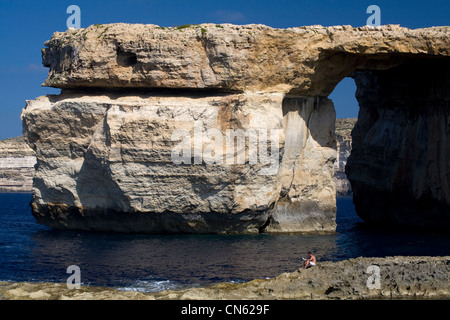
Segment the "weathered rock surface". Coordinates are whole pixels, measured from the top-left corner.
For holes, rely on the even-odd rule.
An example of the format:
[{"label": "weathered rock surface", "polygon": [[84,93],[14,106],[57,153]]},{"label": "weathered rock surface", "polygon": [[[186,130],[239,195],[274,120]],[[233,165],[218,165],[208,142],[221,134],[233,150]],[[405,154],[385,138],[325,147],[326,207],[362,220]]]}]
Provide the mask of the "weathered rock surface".
[{"label": "weathered rock surface", "polygon": [[81,286],[80,289],[68,289],[66,283],[49,283],[27,282],[12,283],[10,282],[0,282],[0,300],[155,300],[153,297],[147,294],[133,291],[121,291],[111,288],[87,286]]},{"label": "weathered rock surface", "polygon": [[24,140],[22,136],[14,138],[0,140],[0,192],[31,192],[34,173],[34,166],[36,163],[36,158],[33,151]]},{"label": "weathered rock surface", "polygon": [[344,118],[340,119],[336,119],[335,132],[336,138],[337,156],[336,160],[334,164],[335,169],[334,180],[336,187],[336,196],[352,196],[352,191],[350,182],[347,178],[345,171],[347,160],[351,153],[352,145],[352,140],[351,133],[357,120],[356,118]]},{"label": "weathered rock surface", "polygon": [[[119,94],[100,95],[64,94],[52,97],[43,97],[29,103],[24,112],[26,127],[24,133],[35,150],[39,164],[34,183],[33,213],[38,221],[53,227],[126,232],[258,232],[263,226],[268,231],[334,231],[335,193],[333,182],[334,142],[331,134],[334,123],[334,108],[328,99],[317,100],[296,98],[285,99],[279,94],[247,94],[225,95],[196,95],[177,97],[156,94],[139,96]],[[200,130],[214,128],[225,132],[227,128],[246,130],[279,130],[279,152],[270,164],[230,164],[204,163],[174,164],[172,152],[178,143],[171,140],[174,130],[187,129],[195,140],[193,126],[196,120],[201,120]],[[213,143],[203,132],[202,150]],[[264,174],[262,170],[274,167],[273,173]],[[279,108],[283,102],[283,113]]]},{"label": "weathered rock surface", "polygon": [[[359,258],[336,262],[320,262],[314,267],[306,270],[300,269],[291,273],[284,273],[272,279],[256,280],[243,283],[223,283],[208,287],[179,290],[170,290],[156,293],[126,292],[112,289],[83,286],[79,289],[68,290],[66,284],[38,283],[0,283],[0,297],[7,299],[20,300],[57,300],[61,299],[106,300],[112,299],[155,300],[250,300],[254,299],[261,300],[265,299],[270,300],[300,299],[304,300],[351,299],[450,299],[450,257],[407,257],[397,256],[382,258]],[[379,277],[372,271],[379,267]]]},{"label": "weathered rock surface", "polygon": [[[110,24],[53,34],[43,51],[43,64],[51,69],[44,85],[62,88],[62,95],[44,97],[28,103],[22,114],[25,138],[36,152],[38,164],[34,187],[33,212],[38,221],[59,228],[133,232],[280,232],[331,231],[335,229],[335,191],[333,163],[336,157],[334,131],[335,112],[331,101],[327,97],[342,78],[360,73],[388,72],[394,68],[433,60],[439,65],[450,58],[449,26],[412,30],[395,26],[353,28],[349,26],[331,27],[312,26],[282,30],[259,25],[238,26],[209,24],[164,28],[152,25]],[[248,144],[239,145],[237,151],[224,148],[227,130],[248,134]],[[184,140],[191,147],[183,149],[172,139],[179,129],[192,138]],[[173,150],[192,152],[180,166],[173,159]],[[441,210],[448,210],[448,198],[431,198],[431,202],[444,200]],[[212,160],[236,158],[225,165]],[[363,182],[351,186],[368,192]],[[436,181],[432,188],[447,188]],[[417,93],[412,90],[408,92],[413,100]]]},{"label": "weathered rock surface", "polygon": [[[346,260],[334,263],[330,262],[323,262],[310,269],[300,269],[294,272],[282,274],[272,279],[264,280],[254,280],[243,284],[229,283],[220,284],[209,288],[195,288],[182,291],[167,291],[153,295],[158,299],[225,299],[229,300],[236,299],[364,299],[387,298],[448,298],[450,294],[450,266],[449,257],[387,257],[385,258],[361,258]],[[369,266],[378,266],[380,271],[379,288],[376,284],[373,274]]]},{"label": "weathered rock surface", "polygon": [[170,28],[138,24],[108,24],[91,26],[85,29],[71,29],[64,33],[56,32],[43,49],[43,65],[50,68],[49,76],[43,85],[61,88],[137,88],[151,88],[200,89],[204,88],[243,91],[258,91],[287,92],[309,96],[327,96],[340,81],[357,69],[385,69],[398,65],[414,56],[450,56],[449,27],[438,27],[412,30],[395,25],[382,26],[377,28],[367,27],[336,26],[332,27],[312,26],[283,29],[276,29],[262,25],[251,25],[239,26],[228,24],[219,25],[211,24],[193,25]]}]

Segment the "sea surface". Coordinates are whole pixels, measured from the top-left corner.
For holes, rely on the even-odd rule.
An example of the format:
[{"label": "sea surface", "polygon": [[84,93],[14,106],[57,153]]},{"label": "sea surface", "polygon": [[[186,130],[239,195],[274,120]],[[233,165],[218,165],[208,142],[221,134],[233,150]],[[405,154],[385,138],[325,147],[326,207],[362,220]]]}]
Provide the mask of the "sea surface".
[{"label": "sea surface", "polygon": [[274,277],[283,272],[291,272],[300,267],[308,251],[312,251],[320,261],[335,261],[362,256],[367,257],[380,257],[398,255],[450,255],[450,235],[374,229],[367,226],[356,214],[351,197],[337,198],[337,233],[322,235],[140,235],[115,234],[53,230],[37,223],[31,214],[30,206],[31,194],[0,194],[0,281],[14,281],[65,282],[70,275],[66,273],[68,265],[76,265],[81,269],[81,284],[107,286],[121,289],[150,292],[211,284],[221,282],[240,282]]}]

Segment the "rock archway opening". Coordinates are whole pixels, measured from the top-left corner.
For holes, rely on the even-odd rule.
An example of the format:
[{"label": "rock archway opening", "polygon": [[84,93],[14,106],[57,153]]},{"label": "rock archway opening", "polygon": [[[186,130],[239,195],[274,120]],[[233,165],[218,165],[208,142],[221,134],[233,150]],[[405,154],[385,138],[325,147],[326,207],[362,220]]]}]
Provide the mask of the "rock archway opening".
[{"label": "rock archway opening", "polygon": [[361,218],[367,222],[385,227],[401,226],[419,228],[447,229],[450,224],[450,159],[450,98],[448,89],[450,85],[450,60],[418,57],[386,68],[365,68],[357,69],[351,74],[351,78],[346,78],[338,84],[329,98],[333,100],[337,118],[335,131],[337,154],[335,165],[335,179],[337,196],[352,196],[356,211]]},{"label": "rock archway opening", "polygon": [[352,145],[352,140],[351,133],[355,125],[358,115],[359,107],[355,96],[356,90],[356,85],[353,79],[349,77],[346,77],[337,85],[329,97],[333,102],[336,113],[336,118],[335,131],[337,154],[336,155],[336,160],[334,164],[335,171],[334,176],[336,187],[336,197],[352,197],[352,191],[350,183],[346,176],[345,169],[348,157],[350,156]]},{"label": "rock archway opening", "polygon": [[352,134],[352,152],[347,161],[346,172],[352,186],[354,203],[358,215],[368,222],[386,227],[399,226],[405,227],[443,229],[448,231],[450,224],[450,90],[450,59],[422,58],[418,57],[388,69],[364,69],[353,72],[352,76],[357,86],[356,97],[360,107],[358,119]]}]

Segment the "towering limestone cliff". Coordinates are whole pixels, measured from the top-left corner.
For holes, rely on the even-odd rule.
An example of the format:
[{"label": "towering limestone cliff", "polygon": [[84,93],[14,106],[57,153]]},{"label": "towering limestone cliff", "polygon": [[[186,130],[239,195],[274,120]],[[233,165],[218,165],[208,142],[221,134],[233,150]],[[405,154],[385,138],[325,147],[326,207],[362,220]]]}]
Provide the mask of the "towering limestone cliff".
[{"label": "towering limestone cliff", "polygon": [[[420,104],[399,106],[399,111],[412,109],[410,118],[396,118],[396,110],[384,97],[396,102],[405,91],[401,84],[395,86],[385,95],[385,86],[371,87],[372,80],[394,70],[409,70],[408,77],[418,65],[432,64],[445,80],[450,53],[449,27],[441,27],[412,30],[395,26],[353,28],[349,26],[325,27],[319,26],[279,29],[258,25],[245,26],[204,24],[167,28],[150,25],[108,24],[54,34],[43,51],[43,64],[50,69],[45,85],[64,89],[60,95],[41,97],[28,103],[22,114],[25,138],[36,153],[38,164],[34,182],[33,213],[39,222],[58,228],[136,232],[259,232],[331,231],[335,229],[335,206],[334,162],[336,158],[335,115],[333,104],[327,97],[343,77],[355,76],[361,102],[370,109],[381,108],[392,122],[392,130],[377,134],[369,130],[377,119],[384,119],[381,109],[376,116],[368,110],[354,137],[358,150],[349,171],[355,196],[381,195],[375,187],[385,177],[376,172],[361,180],[355,172],[364,170],[368,154],[365,143],[372,138],[383,140],[386,134],[396,136],[393,141],[405,141],[398,134],[411,134],[425,122],[412,113]],[[448,217],[449,198],[447,185],[450,175],[441,175],[430,184],[425,172],[409,186],[418,192],[412,193],[396,182],[411,175],[410,171],[398,169],[387,183],[391,193],[406,192],[414,203],[426,192],[430,203],[441,203],[432,220],[439,224]],[[429,82],[428,87],[439,86],[431,93],[434,117],[443,125],[436,134],[449,135],[445,129],[448,91],[434,82]],[[440,159],[427,174],[434,178],[445,165],[448,152],[443,137],[428,150],[431,160]],[[407,160],[400,154],[382,165],[397,167]],[[415,87],[407,92],[411,101],[422,93]],[[407,154],[420,164],[421,154]],[[412,130],[394,130],[405,125]],[[437,138],[434,134],[422,139]]]},{"label": "towering limestone cliff", "polygon": [[36,163],[36,158],[33,151],[26,143],[22,136],[14,138],[0,140],[0,192],[31,192],[34,173],[34,166]]}]

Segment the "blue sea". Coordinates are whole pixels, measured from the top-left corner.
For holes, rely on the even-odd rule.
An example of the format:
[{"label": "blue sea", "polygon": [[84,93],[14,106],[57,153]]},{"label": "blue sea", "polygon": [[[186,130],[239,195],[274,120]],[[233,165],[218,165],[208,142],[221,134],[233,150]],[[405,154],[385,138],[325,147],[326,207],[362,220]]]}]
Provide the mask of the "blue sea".
[{"label": "blue sea", "polygon": [[211,284],[221,282],[240,282],[274,277],[283,272],[291,272],[300,267],[308,251],[314,252],[319,261],[335,261],[362,256],[367,257],[380,257],[396,255],[450,255],[450,234],[442,234],[372,229],[356,216],[351,197],[337,198],[337,233],[325,235],[271,235],[267,234],[249,235],[131,235],[53,230],[36,222],[31,214],[30,206],[31,194],[0,194],[0,281],[15,281],[65,282],[70,275],[66,273],[67,267],[74,264],[80,267],[82,284],[106,286],[120,289],[150,292]]}]

